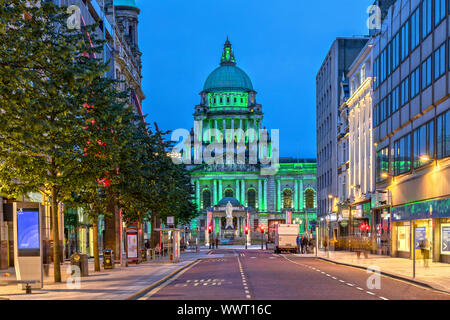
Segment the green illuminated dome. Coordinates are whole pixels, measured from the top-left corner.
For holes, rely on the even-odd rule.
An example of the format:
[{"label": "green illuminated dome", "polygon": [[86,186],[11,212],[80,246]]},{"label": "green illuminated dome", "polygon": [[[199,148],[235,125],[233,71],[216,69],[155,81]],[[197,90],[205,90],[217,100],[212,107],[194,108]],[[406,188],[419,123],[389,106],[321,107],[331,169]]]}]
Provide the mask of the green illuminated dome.
[{"label": "green illuminated dome", "polygon": [[236,66],[235,58],[228,37],[224,47],[224,51],[221,60],[221,66],[214,70],[208,77],[204,86],[203,91],[209,92],[232,91],[245,91],[243,92],[253,91],[252,83],[248,75],[243,70]]},{"label": "green illuminated dome", "polygon": [[116,6],[120,6],[137,7],[135,0],[114,0],[114,5]]}]

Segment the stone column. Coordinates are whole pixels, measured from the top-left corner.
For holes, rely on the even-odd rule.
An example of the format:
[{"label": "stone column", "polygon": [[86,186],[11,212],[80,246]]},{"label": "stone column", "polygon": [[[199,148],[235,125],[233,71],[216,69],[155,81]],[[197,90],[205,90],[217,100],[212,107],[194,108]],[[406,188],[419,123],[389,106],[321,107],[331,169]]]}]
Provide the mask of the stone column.
[{"label": "stone column", "polygon": [[223,196],[222,183],[224,182],[221,180],[219,180],[219,187],[218,198],[217,202],[218,201],[222,200]]},{"label": "stone column", "polygon": [[214,179],[213,182],[213,204],[212,206],[216,205],[217,201],[217,180]]},{"label": "stone column", "polygon": [[242,183],[241,188],[241,204],[245,206],[246,206],[246,202],[245,189],[245,180],[241,180]]},{"label": "stone column", "polygon": [[300,184],[299,189],[299,198],[300,196],[299,207],[300,211],[303,211],[304,209],[304,202],[303,185],[303,180],[300,180],[299,183]]},{"label": "stone column", "polygon": [[260,178],[258,181],[258,211],[262,211],[263,207],[262,202],[262,181]]},{"label": "stone column", "polygon": [[196,180],[195,182],[196,186],[195,185],[196,189],[196,199],[199,210],[201,208],[201,204],[200,191],[200,180]]},{"label": "stone column", "polygon": [[223,134],[221,135],[223,136],[222,143],[225,139],[226,142],[226,119],[222,119],[222,130]]},{"label": "stone column", "polygon": [[299,187],[298,180],[295,180],[295,184],[294,197],[294,207],[295,211],[299,211],[298,198],[299,191]]},{"label": "stone column", "polygon": [[235,192],[236,198],[239,202],[240,200],[240,180],[236,180],[236,190]]},{"label": "stone column", "polygon": [[281,181],[279,180],[275,181],[277,182],[277,194],[276,198],[277,200],[276,207],[276,211],[278,211],[278,213],[281,209]]},{"label": "stone column", "polygon": [[268,181],[266,180],[263,181],[264,187],[264,209],[267,213],[268,210],[268,206],[267,208],[268,202],[267,204],[268,195],[268,191],[267,189]]},{"label": "stone column", "polygon": [[217,119],[214,119],[214,132],[215,142],[219,141],[218,140],[218,139],[217,135],[218,127]]}]

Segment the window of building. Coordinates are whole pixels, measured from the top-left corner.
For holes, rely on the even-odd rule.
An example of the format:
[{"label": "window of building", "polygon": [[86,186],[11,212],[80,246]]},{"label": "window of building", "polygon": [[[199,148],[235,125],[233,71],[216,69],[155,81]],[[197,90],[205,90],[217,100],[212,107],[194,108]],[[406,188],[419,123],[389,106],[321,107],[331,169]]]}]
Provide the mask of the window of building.
[{"label": "window of building", "polygon": [[392,90],[392,113],[396,112],[399,108],[399,86],[398,86]]},{"label": "window of building", "polygon": [[381,123],[385,120],[387,115],[387,111],[386,106],[387,108],[386,99],[385,97],[380,103],[380,123]]},{"label": "window of building", "polygon": [[410,80],[411,94],[411,98],[413,98],[419,94],[420,90],[420,68],[418,67],[411,73]]},{"label": "window of building", "polygon": [[283,190],[283,209],[290,209],[293,207],[292,204],[292,192],[290,189],[287,189]]},{"label": "window of building", "polygon": [[379,85],[379,58],[376,58],[374,62],[374,80],[374,89],[377,89]]},{"label": "window of building", "polygon": [[377,183],[382,181],[386,179],[387,178],[382,176],[383,173],[389,173],[389,149],[390,148],[386,147],[376,153],[376,181]]},{"label": "window of building", "polygon": [[425,39],[430,33],[432,29],[432,0],[424,0],[422,4],[422,39]]},{"label": "window of building", "polygon": [[435,79],[437,79],[442,76],[445,72],[445,59],[446,49],[445,51],[446,44],[444,43],[440,48],[435,51],[434,56],[434,71]]},{"label": "window of building", "polygon": [[414,131],[413,142],[414,142],[413,147],[414,167],[416,168],[430,163],[432,160],[423,161],[422,157],[426,156],[430,159],[434,159],[434,120],[423,125]]},{"label": "window of building", "polygon": [[381,53],[380,58],[380,83],[384,83],[383,82],[386,78],[386,49]]},{"label": "window of building", "polygon": [[391,55],[392,48],[390,44],[389,43],[386,47],[387,53],[387,71],[387,76],[389,76],[393,70],[395,69],[391,68],[391,61],[392,61],[391,57],[392,53]]},{"label": "window of building", "polygon": [[411,17],[411,51],[413,50],[419,45],[420,41],[420,11],[418,8],[413,14]]},{"label": "window of building", "polygon": [[392,113],[392,92],[390,92],[386,98],[386,111],[387,113],[386,118],[390,117]]},{"label": "window of building", "polygon": [[401,106],[405,105],[409,100],[410,95],[409,88],[409,77],[408,77],[402,81],[401,84],[401,96],[400,100],[401,102]]},{"label": "window of building", "polygon": [[437,158],[439,159],[450,156],[450,111],[446,111],[446,112],[438,116],[436,125],[437,131],[436,143],[437,145]]},{"label": "window of building", "polygon": [[394,37],[392,41],[392,70],[394,71],[399,65],[399,60],[400,54],[399,49],[400,33],[397,33]]},{"label": "window of building", "polygon": [[402,61],[408,56],[409,52],[409,21],[407,21],[403,26],[401,29],[401,59]]},{"label": "window of building", "polygon": [[422,90],[426,88],[431,84],[432,72],[432,58],[431,56],[425,60],[422,64]]},{"label": "window of building", "polygon": [[250,207],[256,209],[256,191],[253,189],[249,189],[247,192],[247,203],[248,207]]},{"label": "window of building", "polygon": [[204,190],[202,193],[202,208],[205,209],[211,207],[211,192],[208,190]]},{"label": "window of building", "polygon": [[307,189],[304,194],[305,208],[308,209],[312,209],[316,206],[314,206],[315,194],[314,190],[310,189]]},{"label": "window of building", "polygon": [[448,0],[435,0],[434,6],[435,10],[435,26],[438,26],[441,21],[445,18],[446,14],[446,1]]},{"label": "window of building", "polygon": [[234,197],[234,193],[232,189],[226,189],[225,192],[225,197],[230,198]]},{"label": "window of building", "polygon": [[410,134],[409,134],[394,142],[394,151],[393,149],[394,164],[393,162],[394,175],[399,175],[407,172],[411,170],[411,141]]}]

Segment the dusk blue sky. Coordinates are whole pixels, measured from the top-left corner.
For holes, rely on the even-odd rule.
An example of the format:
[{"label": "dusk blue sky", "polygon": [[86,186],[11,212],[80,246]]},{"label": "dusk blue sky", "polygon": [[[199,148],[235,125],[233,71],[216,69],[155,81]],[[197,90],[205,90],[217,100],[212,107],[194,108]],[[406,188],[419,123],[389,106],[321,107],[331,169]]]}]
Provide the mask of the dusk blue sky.
[{"label": "dusk blue sky", "polygon": [[139,31],[140,48],[143,54],[143,88],[147,98],[143,104],[144,113],[148,114],[147,122],[152,123],[156,121],[161,130],[173,130],[179,128],[192,129],[194,106],[200,102],[199,94],[208,75],[218,66],[224,43],[228,34],[233,47],[237,63],[251,78],[254,88],[258,93],[257,102],[263,105],[264,125],[269,129],[280,129],[280,156],[287,156],[307,158],[316,158],[315,111],[315,76],[335,37],[348,37],[368,34],[366,24],[367,17],[366,9],[374,0],[318,0],[314,1],[296,0],[230,0],[226,1],[210,0],[136,0],[141,10]]}]

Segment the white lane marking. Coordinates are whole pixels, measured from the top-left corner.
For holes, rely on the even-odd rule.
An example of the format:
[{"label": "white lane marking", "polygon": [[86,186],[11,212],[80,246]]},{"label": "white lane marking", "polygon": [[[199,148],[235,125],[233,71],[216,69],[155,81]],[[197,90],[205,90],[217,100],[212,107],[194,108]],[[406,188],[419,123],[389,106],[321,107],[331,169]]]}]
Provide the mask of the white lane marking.
[{"label": "white lane marking", "polygon": [[333,276],[332,275],[332,279],[337,280],[337,278]]},{"label": "white lane marking", "polygon": [[170,284],[177,279],[186,272],[191,269],[195,266],[201,262],[199,261],[197,261],[190,266],[180,272],[175,276],[173,278],[169,279],[159,286],[155,288],[149,292],[139,299],[140,300],[146,300],[155,294],[162,289]]},{"label": "white lane marking", "polygon": [[384,297],[380,297],[382,296],[378,297],[381,298],[383,300],[390,300]]},{"label": "white lane marking", "polygon": [[339,282],[344,283],[346,281],[340,280],[339,281]]},{"label": "white lane marking", "polygon": [[355,288],[361,291],[365,290],[361,288],[359,288],[361,287],[357,287]]},{"label": "white lane marking", "polygon": [[241,271],[242,279],[243,286],[245,287],[244,292],[245,290],[246,297],[247,299],[251,299],[251,296],[247,286],[247,284],[243,270],[243,268],[240,260],[238,256],[237,260],[238,260],[239,267]]},{"label": "white lane marking", "polygon": [[354,285],[350,283],[347,283],[348,286],[354,287]]},{"label": "white lane marking", "polygon": [[369,291],[367,291],[365,292],[371,295],[375,295],[376,294]]}]

